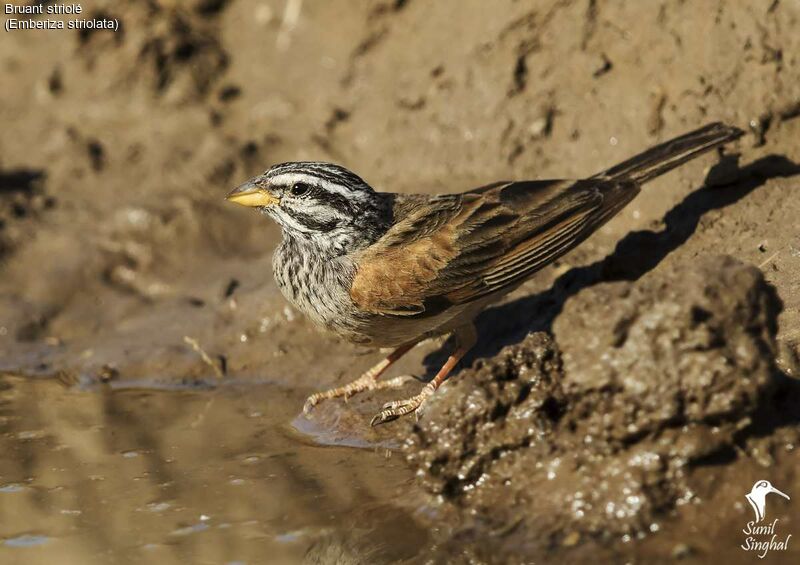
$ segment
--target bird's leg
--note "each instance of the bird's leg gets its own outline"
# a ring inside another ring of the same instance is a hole
[[[395,362],[415,346],[418,342],[411,342],[397,348],[384,359],[370,369],[357,379],[343,386],[316,393],[308,397],[303,408],[303,413],[308,414],[312,408],[324,400],[341,397],[346,399],[355,394],[363,391],[397,387],[405,377],[400,377],[379,383],[378,378]]]
[[[419,410],[426,399],[434,393],[447,378],[449,374],[466,353],[474,346],[477,340],[477,335],[474,325],[470,323],[469,325],[461,327],[455,330],[455,335],[458,343],[457,347],[436,375],[422,390],[418,395],[407,399],[389,402],[383,405],[382,410],[371,420],[371,426],[375,426],[395,419],[406,414]]]

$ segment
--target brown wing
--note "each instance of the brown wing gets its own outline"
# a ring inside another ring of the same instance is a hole
[[[470,302],[518,283],[576,246],[638,193],[638,186],[633,182],[591,179],[583,181],[535,181],[499,183],[462,194],[436,197],[414,196],[397,196],[395,224],[385,235],[358,258],[359,267],[350,290],[354,304],[365,310],[386,315],[405,316],[433,315],[452,305]]]

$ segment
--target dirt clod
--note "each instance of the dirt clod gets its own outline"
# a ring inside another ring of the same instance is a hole
[[[408,459],[419,471],[426,489],[451,507],[496,529],[522,521],[514,536],[567,546],[583,534],[603,537],[650,532],[667,512],[692,499],[691,471],[698,467],[734,457],[740,430],[747,429],[759,409],[769,402],[776,383],[776,319],[782,305],[758,269],[723,255],[680,265],[634,282],[606,283],[587,288],[568,300],[553,326],[555,340],[542,331],[528,336],[522,343],[505,348],[498,357],[479,363],[452,383],[450,391],[435,400],[406,446]]]

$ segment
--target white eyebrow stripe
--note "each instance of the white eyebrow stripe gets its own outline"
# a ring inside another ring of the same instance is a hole
[[[354,193],[348,188],[337,183],[333,183],[312,174],[292,172],[279,174],[271,178],[270,181],[276,184],[290,186],[299,182],[319,186],[325,190],[330,192],[339,194],[348,197],[353,197]]]

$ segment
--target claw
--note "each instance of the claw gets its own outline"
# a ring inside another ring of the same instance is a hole
[[[302,410],[304,415],[308,415],[315,406],[319,403],[319,399],[315,397],[318,395],[311,395],[305,402]]]
[[[371,421],[371,427],[394,420],[409,413],[414,412],[419,416],[419,411],[428,395],[424,393],[419,394],[419,395],[406,399],[387,402],[383,405],[381,410]]]
[[[323,400],[344,397],[345,403],[351,397],[360,392],[371,390],[379,390],[383,388],[393,388],[400,385],[402,377],[395,378],[384,383],[377,381],[382,373],[414,346],[417,342],[412,342],[399,347],[382,361],[370,369],[359,378],[343,386],[314,394],[308,397],[303,407],[303,412],[306,416],[313,408]]]
[[[389,422],[398,418],[400,416],[392,414],[386,411],[382,411],[374,416],[371,421],[369,426],[374,427]]]

